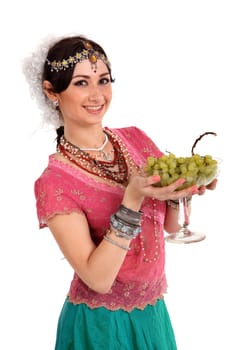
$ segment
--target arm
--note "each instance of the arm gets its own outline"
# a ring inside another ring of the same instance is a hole
[[[114,245],[103,239],[97,247],[92,240],[90,235],[89,226],[85,216],[81,213],[73,212],[69,214],[57,214],[47,220],[47,224],[62,252],[79,277],[92,289],[100,293],[107,293],[111,287],[117,275],[126,256],[127,250]],[[145,196],[169,198],[171,194],[165,194],[168,190],[151,186],[157,178],[153,177],[147,178],[139,176],[133,176],[126,188],[122,202],[126,207],[135,211],[139,211],[143,200]],[[112,231],[109,236],[111,239],[127,248],[131,241],[121,237],[117,237]],[[180,183],[170,186],[169,192],[172,192]]]
[[[46,222],[65,257],[81,279],[92,289],[100,293],[107,293],[111,287],[117,275],[126,256],[127,250],[123,249],[104,240],[97,246],[92,241],[87,220],[83,214],[74,212],[69,214],[59,214],[54,216]],[[184,196],[189,196],[196,192],[196,187],[192,187],[181,191],[174,190],[181,185],[181,179],[168,186],[163,188],[150,186],[157,181],[159,181],[159,177],[154,176],[150,177],[135,176],[130,179],[129,185],[126,188],[122,202],[125,206],[135,211],[139,210],[145,196],[152,197],[162,200],[173,199],[177,199]],[[178,219],[177,212],[172,208],[168,210],[166,220],[166,228],[172,232],[176,229]],[[130,241],[122,237],[118,237],[111,231],[109,237],[126,248],[129,247]]]
[[[91,238],[87,221],[83,214],[75,213],[69,214],[59,214],[48,220],[47,224],[65,257],[81,279],[92,289],[100,293],[107,293],[111,287],[122,264],[126,255],[127,251],[104,240],[96,247]],[[118,238],[111,232],[110,236],[115,241],[126,247],[129,246],[130,241],[123,238]]]

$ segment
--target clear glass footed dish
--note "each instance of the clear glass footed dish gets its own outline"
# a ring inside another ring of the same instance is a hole
[[[195,185],[199,187],[208,185],[219,175],[221,160],[213,157],[208,154],[206,155],[194,154],[194,148],[197,143],[204,135],[210,134],[217,135],[212,132],[208,132],[201,135],[195,142],[192,148],[192,155],[189,157],[178,157],[171,153],[165,154],[159,158],[148,157],[147,162],[144,169],[146,174],[149,176],[154,175],[159,175],[161,180],[153,185],[157,187],[163,187],[169,185],[180,178],[184,178],[185,182],[175,190],[180,190]],[[180,227],[179,231],[173,234],[168,234],[165,238],[168,242],[179,243],[190,243],[202,241],[206,237],[203,233],[191,231],[189,228],[189,211],[187,205],[187,198],[185,197],[179,199],[179,221]]]

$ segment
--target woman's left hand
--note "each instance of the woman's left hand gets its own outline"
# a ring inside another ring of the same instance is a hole
[[[202,195],[204,194],[206,190],[215,190],[215,189],[217,185],[218,180],[217,178],[212,181],[212,182],[205,186],[200,186],[198,189],[198,195]]]

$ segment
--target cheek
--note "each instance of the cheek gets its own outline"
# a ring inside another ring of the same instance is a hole
[[[67,106],[71,108],[75,107],[79,107],[82,103],[84,99],[85,101],[86,96],[85,93],[81,93],[77,94],[77,93],[70,96],[69,97],[66,101],[65,100]]]
[[[112,94],[110,93],[108,97],[109,102],[111,102],[112,98]]]
[[[112,89],[108,89],[110,90],[106,93],[106,97],[109,102],[111,101],[112,97]]]
[[[71,114],[79,108],[80,108],[80,98],[77,98],[77,96],[69,95],[62,99],[60,103],[60,109],[62,113],[62,114],[69,115],[71,112]]]

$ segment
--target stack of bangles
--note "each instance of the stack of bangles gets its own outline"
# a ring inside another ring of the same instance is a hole
[[[124,238],[128,240],[134,239],[141,231],[141,223],[142,211],[135,211],[128,208],[123,205],[121,205],[115,214],[111,215],[110,220],[110,227],[104,237],[104,239],[110,243],[119,247],[125,250],[130,250],[129,246],[125,246],[109,237],[109,233],[114,233],[116,237]]]
[[[179,200],[167,200],[167,205],[173,208],[174,209],[178,210],[179,208]],[[192,205],[191,204],[192,197],[185,197],[185,198],[187,205],[188,206]]]

